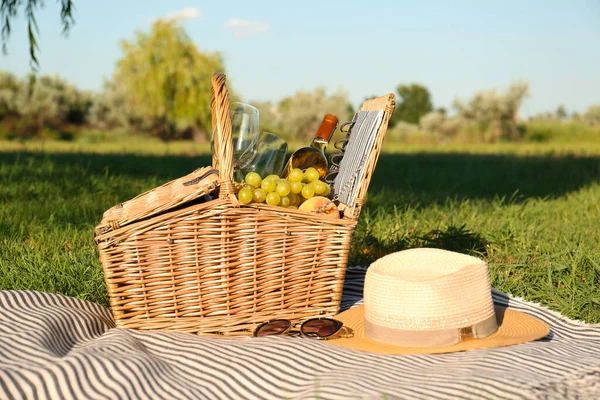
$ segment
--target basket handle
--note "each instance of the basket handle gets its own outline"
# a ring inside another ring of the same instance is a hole
[[[211,100],[212,124],[214,135],[214,152],[212,161],[213,167],[219,171],[220,187],[220,199],[229,198],[234,205],[238,203],[235,194],[235,188],[233,182],[233,156],[232,127],[230,113],[229,95],[226,85],[226,76],[221,73],[216,73],[212,75]]]

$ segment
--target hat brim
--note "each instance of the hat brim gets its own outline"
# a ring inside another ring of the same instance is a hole
[[[367,337],[364,332],[364,305],[360,305],[338,314],[334,318],[344,323],[345,327],[349,328],[354,333],[352,337],[327,340],[325,343],[333,345],[372,353],[396,355],[417,354],[430,354],[455,352],[478,349],[500,347],[530,342],[547,336],[550,332],[549,326],[539,319],[524,313],[510,309],[500,307],[496,307],[496,315],[499,328],[494,334],[482,339],[467,339],[453,345],[438,347],[401,347],[378,342]]]

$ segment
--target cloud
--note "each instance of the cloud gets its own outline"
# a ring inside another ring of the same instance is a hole
[[[236,36],[243,37],[248,37],[267,32],[270,28],[269,24],[265,22],[253,21],[234,18],[225,23],[224,27],[233,31]]]
[[[163,17],[163,19],[172,20],[198,19],[202,17],[202,13],[199,9],[192,7],[188,7],[168,14]]]

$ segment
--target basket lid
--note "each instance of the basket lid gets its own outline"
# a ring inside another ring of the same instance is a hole
[[[101,221],[94,231],[96,235],[101,235],[140,220],[172,209],[183,204],[210,194],[219,186],[219,172],[211,167],[204,167],[195,170],[191,173],[143,193],[128,201],[115,205],[104,213]]]
[[[347,132],[347,136],[339,142],[344,142],[340,153],[332,155],[341,159],[332,170],[333,181],[332,194],[334,200],[339,201],[338,209],[357,220],[366,196],[367,190],[379,156],[390,118],[395,108],[395,94],[390,94],[364,101],[362,105],[355,115],[352,121],[344,124],[350,128],[346,131],[341,128],[342,132]]]

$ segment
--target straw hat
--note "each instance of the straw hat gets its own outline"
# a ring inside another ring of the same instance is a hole
[[[495,307],[492,300],[488,265],[478,258],[458,253],[433,248],[421,248],[402,251],[388,255],[374,262],[367,271],[364,288],[364,305],[354,307],[334,317],[353,331],[353,337],[328,340],[329,344],[376,353],[389,354],[412,354],[441,353],[504,346],[528,342],[545,337],[550,331],[548,326],[537,318],[514,310]]]

